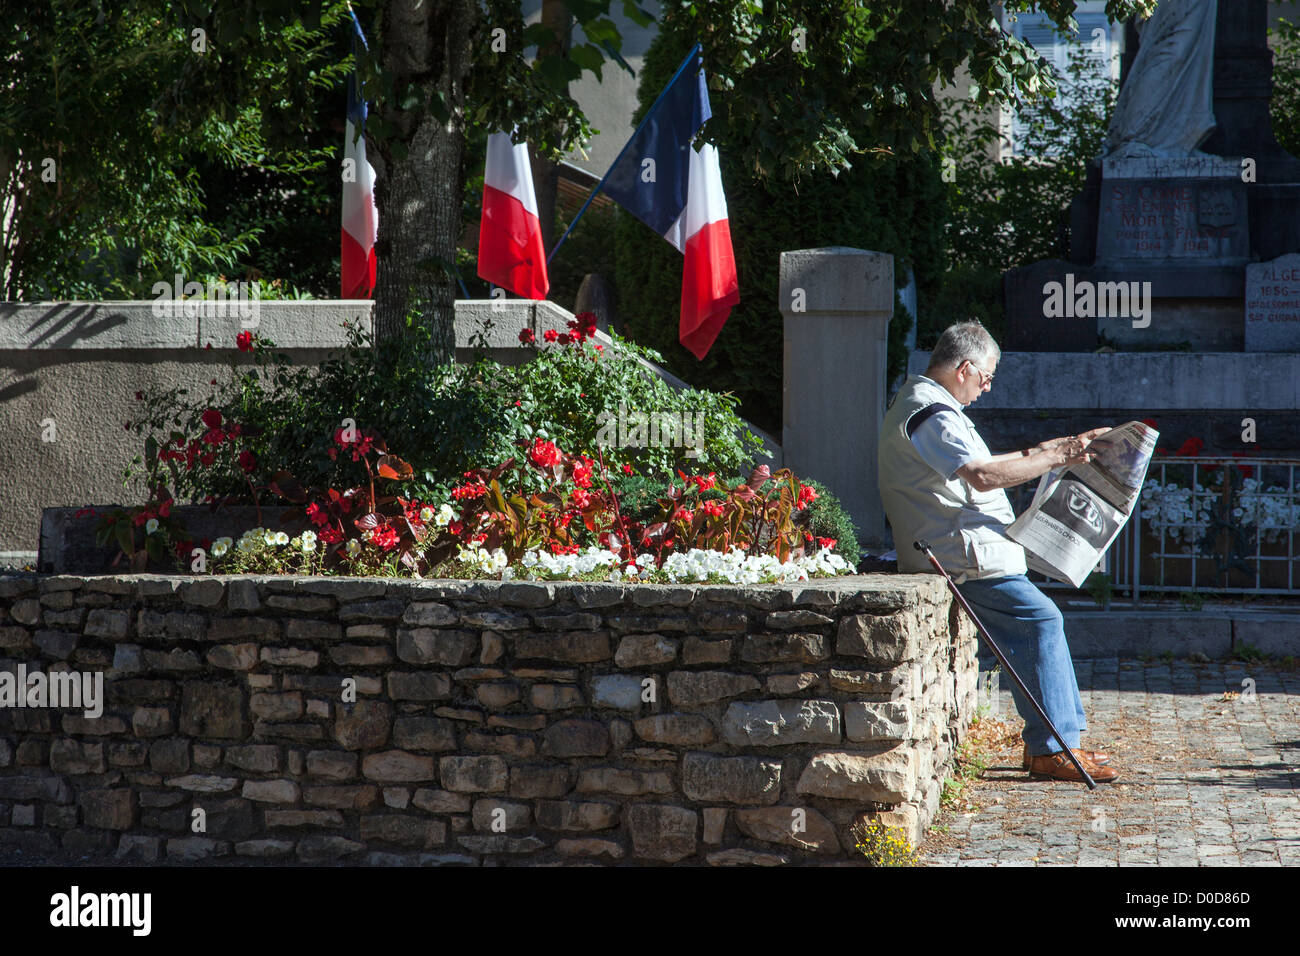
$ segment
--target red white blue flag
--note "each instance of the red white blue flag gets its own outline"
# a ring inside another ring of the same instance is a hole
[[[499,132],[490,135],[488,140],[479,239],[477,273],[481,277],[524,298],[544,300],[549,289],[546,256],[526,143],[512,144],[510,134]]]
[[[711,113],[698,44],[653,106],[602,182],[605,192],[685,254],[678,340],[699,359],[703,359],[716,339],[731,310],[739,301],[737,274],[717,150],[709,144],[696,151],[690,144]]]
[[[347,114],[344,156],[345,173],[342,200],[341,259],[341,294],[344,299],[370,298],[374,290],[377,264],[374,247],[378,221],[378,213],[374,198],[375,172],[367,160],[364,133],[367,110],[365,101],[360,98],[356,72],[347,82]],[[365,43],[354,13],[353,17],[356,33],[353,41],[354,53],[357,36]]]

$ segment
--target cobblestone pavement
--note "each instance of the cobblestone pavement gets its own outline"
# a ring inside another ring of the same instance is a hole
[[[1102,658],[1074,662],[1089,724],[1083,746],[1108,752],[1121,777],[1091,793],[1081,784],[1030,781],[1020,766],[1020,740],[1003,751],[969,793],[976,812],[943,810],[921,849],[927,866],[1039,865],[1119,866],[1300,866],[1300,672],[1283,670],[1266,663],[1165,661],[1147,662]],[[1004,685],[999,696],[1000,716],[1017,730],[1023,725]]]

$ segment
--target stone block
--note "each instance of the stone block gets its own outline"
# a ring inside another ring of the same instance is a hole
[[[672,662],[676,659],[680,643],[679,639],[667,638],[659,634],[636,634],[623,636],[614,655],[615,663],[622,668],[649,667]]]
[[[726,663],[730,660],[734,643],[732,639],[706,639],[696,636],[686,637],[682,652],[682,662],[688,665]]]
[[[433,813],[468,813],[471,808],[471,798],[464,794],[441,790],[421,788],[414,793],[411,802],[417,808]]]
[[[775,806],[771,807],[737,809],[734,814],[738,829],[745,835],[755,839],[823,854],[838,854],[841,848],[834,825],[815,809],[803,807]]]
[[[674,792],[674,788],[671,774],[665,771],[644,771],[610,767],[580,769],[576,789],[576,793],[611,793],[627,796],[639,796],[649,794],[666,794]]]
[[[361,817],[360,836],[367,843],[377,842],[394,844],[422,849],[429,849],[446,843],[447,825],[438,821],[417,818],[405,815],[387,815],[369,815]]]
[[[641,678],[634,675],[612,674],[604,674],[591,677],[592,697],[592,706],[602,707],[635,713],[641,710],[643,685]]]
[[[243,694],[240,688],[217,683],[187,682],[182,686],[182,705],[179,725],[181,733],[192,737],[241,738],[247,736],[246,723],[243,713]]]
[[[707,717],[690,714],[660,714],[638,719],[633,725],[637,736],[649,742],[673,746],[705,746],[717,739],[713,724]]]
[[[306,770],[309,775],[319,778],[339,781],[350,780],[356,777],[358,766],[358,758],[357,754],[326,750],[313,750],[306,754]]]
[[[556,684],[534,684],[530,690],[530,701],[533,707],[546,711],[560,710],[583,706],[585,702],[581,690],[575,686]]]
[[[364,810],[375,806],[380,791],[374,785],[351,785],[317,786],[306,787],[303,791],[303,801],[306,805],[343,810]]]
[[[509,796],[524,798],[557,798],[565,795],[570,790],[570,770],[564,766],[521,766],[517,765],[509,769]]]
[[[579,719],[560,720],[548,728],[545,734],[545,752],[557,757],[604,756],[609,751],[609,736],[606,726],[599,721]]]
[[[877,702],[849,701],[844,706],[846,736],[852,742],[901,741],[910,739],[913,735],[913,722],[911,709],[905,701]]]
[[[448,756],[439,759],[439,778],[444,789],[459,792],[476,792],[501,793],[507,790],[509,768],[505,760],[499,756]]]
[[[916,659],[920,653],[918,629],[911,615],[901,614],[883,615],[853,614],[844,616],[838,627],[835,644],[836,654],[841,656],[860,657],[892,664]]]
[[[815,755],[804,770],[795,788],[799,794],[865,802],[896,804],[905,801],[915,786],[914,754],[906,748],[898,748],[878,754],[861,754],[842,752],[826,752]]]
[[[182,774],[188,771],[191,765],[190,750],[190,741],[183,738],[173,738],[165,740],[158,740],[149,746],[148,756],[151,769],[157,773]]]
[[[515,657],[517,661],[536,659],[576,663],[593,663],[611,659],[610,635],[607,631],[589,630],[557,633],[520,635],[515,638]]]
[[[747,635],[744,639],[741,648],[741,659],[748,662],[769,663],[794,662],[814,665],[830,656],[827,638],[815,633],[760,633]]]
[[[727,757],[709,753],[693,752],[684,756],[682,764],[682,791],[691,801],[714,802],[748,805],[768,805],[776,803],[780,796],[781,762],[753,757]]]
[[[405,750],[426,752],[455,750],[457,746],[453,722],[444,719],[410,716],[397,718],[393,726],[393,742],[395,746]]]
[[[365,778],[382,784],[389,783],[424,782],[434,780],[434,763],[433,758],[413,754],[398,750],[391,750],[366,756],[362,762],[362,774]]]
[[[333,732],[336,741],[344,748],[350,750],[367,750],[381,747],[388,743],[393,718],[391,706],[385,702],[361,699],[352,704],[342,703],[336,709]]]
[[[539,828],[548,830],[579,831],[607,829],[617,826],[619,821],[619,805],[610,803],[554,800],[537,800],[536,805],[536,821]]]
[[[131,790],[126,788],[83,791],[79,797],[83,821],[86,826],[114,830],[129,830],[133,824],[135,807],[135,793]]]
[[[225,757],[226,762],[235,768],[258,773],[270,773],[279,772],[281,765],[280,747],[271,745],[246,745],[226,748]]]
[[[462,630],[448,630],[442,631],[429,628],[399,628],[397,634],[397,656],[406,663],[421,664],[439,664],[451,666],[464,666],[474,660],[478,649],[478,635],[472,631]]]
[[[703,705],[739,696],[759,688],[760,682],[751,675],[718,671],[673,671],[668,676],[668,692],[670,700],[675,707]]]
[[[666,862],[676,862],[695,854],[697,843],[698,815],[695,811],[671,805],[636,804],[626,808],[624,816],[632,842],[634,855],[638,857]]]
[[[751,702],[732,702],[723,717],[723,733],[726,740],[735,747],[768,746],[808,743],[839,743],[841,739],[840,712],[833,700],[768,700]]]
[[[444,673],[398,672],[390,672],[387,677],[388,695],[395,700],[442,700],[451,698],[451,677]]]
[[[532,816],[531,808],[525,803],[516,803],[495,798],[479,798],[473,802],[472,819],[473,828],[478,831],[489,832],[517,832],[529,826]]]

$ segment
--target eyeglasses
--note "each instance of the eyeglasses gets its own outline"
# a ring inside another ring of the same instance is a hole
[[[967,364],[979,373],[981,377],[980,387],[982,388],[991,384],[994,378],[994,374],[985,371],[967,359]]]

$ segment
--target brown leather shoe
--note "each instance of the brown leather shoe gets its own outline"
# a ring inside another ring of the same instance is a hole
[[[1032,756],[1029,771],[1031,779],[1046,779],[1081,782],[1083,778],[1062,751],[1054,754]],[[1088,758],[1086,751],[1076,749],[1072,751],[1096,783],[1110,783],[1117,779],[1119,772],[1110,766],[1100,766]]]
[[[1081,748],[1078,752],[1087,754],[1090,760],[1100,766],[1104,766],[1109,764],[1111,759],[1111,755],[1100,751],[1085,750]],[[1022,769],[1029,770],[1031,757],[1025,744],[1023,748],[1022,753]]]

